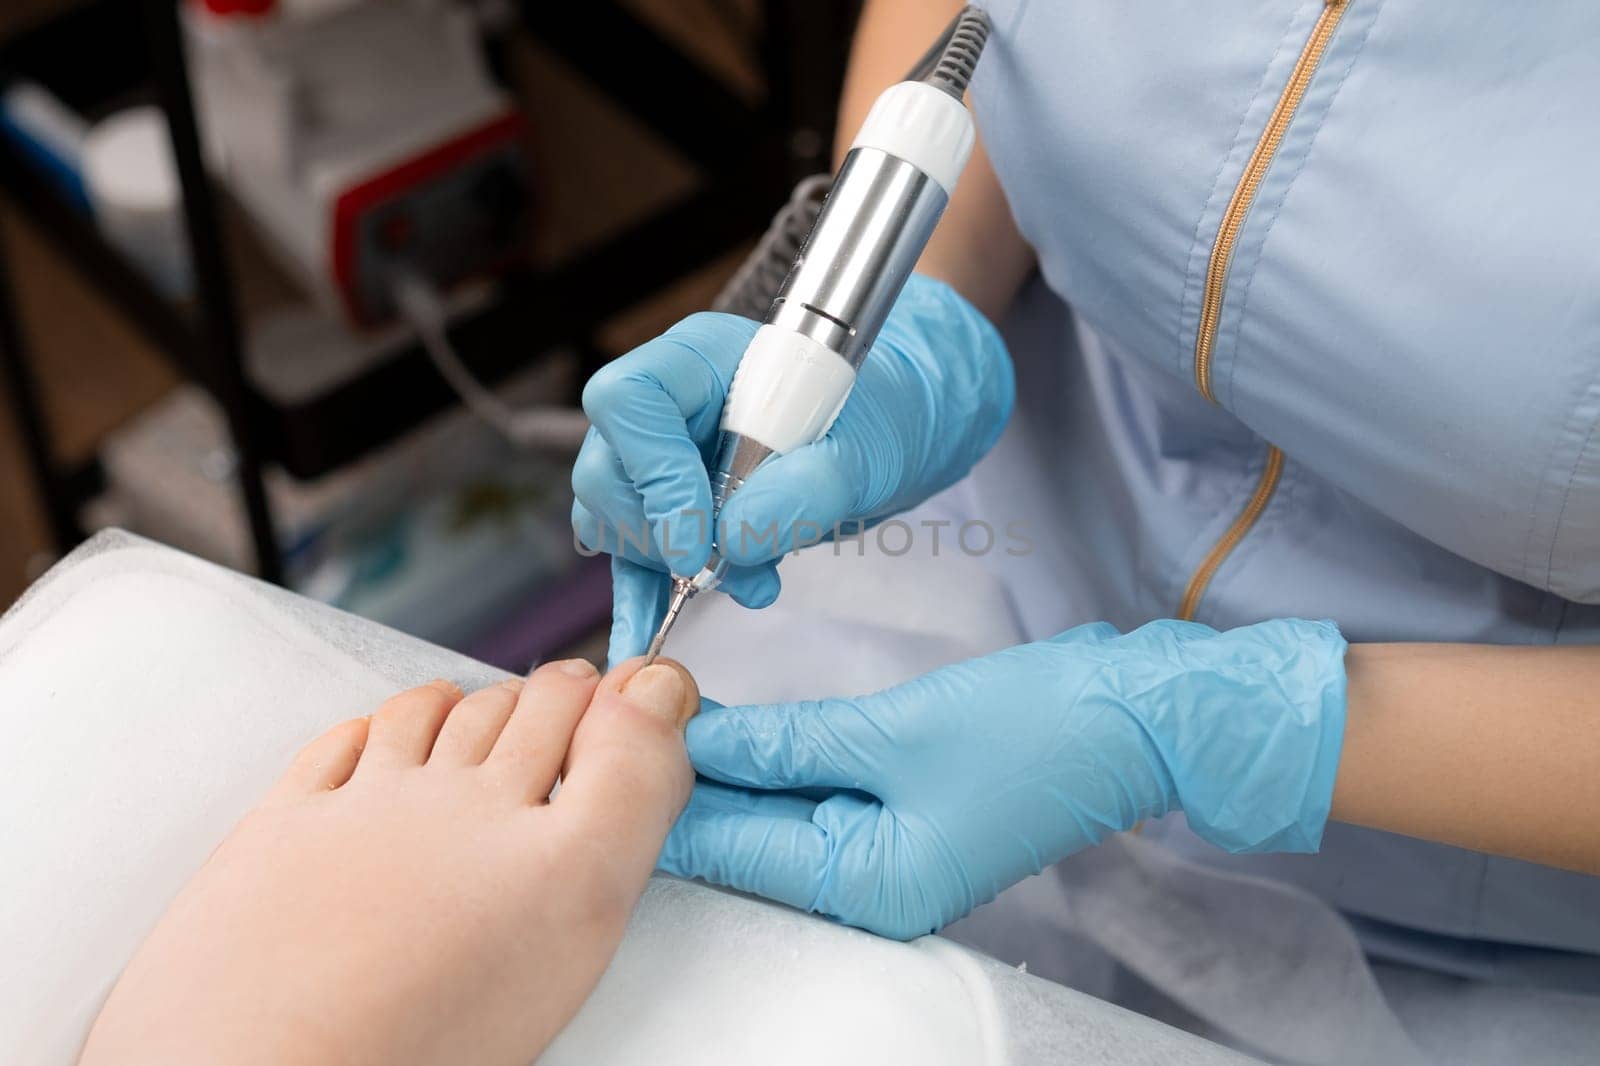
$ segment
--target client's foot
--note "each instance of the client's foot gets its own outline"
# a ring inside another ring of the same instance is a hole
[[[443,681],[397,695],[372,715],[337,726],[303,750],[261,806],[244,819],[174,902],[123,974],[89,1037],[82,1064],[475,1063],[526,1066],[576,1011],[606,967],[693,780],[680,731],[699,703],[694,683],[681,668],[664,662],[636,674],[636,661],[602,679],[586,662],[546,664],[529,677],[467,695]],[[563,788],[546,802],[559,773]]]

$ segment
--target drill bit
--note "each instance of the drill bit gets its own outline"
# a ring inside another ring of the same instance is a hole
[[[661,651],[666,638],[673,627],[684,606],[697,590],[691,580],[674,576],[672,583],[672,596],[665,616],[648,649],[641,669],[654,663]]]

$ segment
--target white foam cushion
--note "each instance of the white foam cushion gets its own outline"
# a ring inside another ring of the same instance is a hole
[[[369,711],[396,689],[442,675],[474,688],[502,675],[471,661],[127,535],[104,534],[52,571],[0,623],[0,1033],[0,1063],[63,1066],[72,1062],[105,994],[167,903],[304,742],[338,720]],[[544,1057],[548,1063],[763,1064],[817,1063],[927,1066],[1049,1062],[1114,1063],[1229,1060],[1222,1050],[1130,1013],[1022,974],[936,937],[901,945],[762,902],[679,881],[656,879],[634,917],[620,953],[586,1008]]]

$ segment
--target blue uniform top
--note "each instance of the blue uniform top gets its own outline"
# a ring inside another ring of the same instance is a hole
[[[1600,642],[1600,120],[1599,6],[1586,3],[1509,4],[1487,0],[1303,0],[1274,4],[994,1],[995,33],[973,86],[981,134],[1041,273],[1006,325],[1019,366],[1019,422],[973,486],[994,519],[1029,521],[1036,551],[1009,576],[1024,626],[1034,637],[1100,617],[1126,627],[1189,607],[1197,620],[1225,628],[1276,616],[1333,617],[1352,641]],[[1294,879],[1354,916],[1423,933],[1600,953],[1600,879],[1334,825],[1319,856],[1226,857],[1205,848],[1206,860]]]

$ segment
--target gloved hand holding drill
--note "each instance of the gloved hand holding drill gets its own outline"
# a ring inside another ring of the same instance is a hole
[[[719,525],[731,533],[720,545],[732,565],[720,588],[748,607],[766,606],[778,596],[777,558],[843,523],[880,519],[914,505],[961,479],[997,440],[1012,408],[1015,386],[1009,355],[995,327],[950,287],[931,278],[912,276],[859,372],[854,389],[826,438],[771,461],[756,472],[725,508]],[[584,404],[594,426],[574,468],[574,528],[587,548],[613,552],[614,612],[610,657],[616,663],[643,652],[666,606],[670,573],[691,576],[705,564],[710,552],[709,524],[712,502],[707,465],[717,445],[718,425],[730,382],[757,324],[734,315],[698,314],[599,371],[585,389]]]

